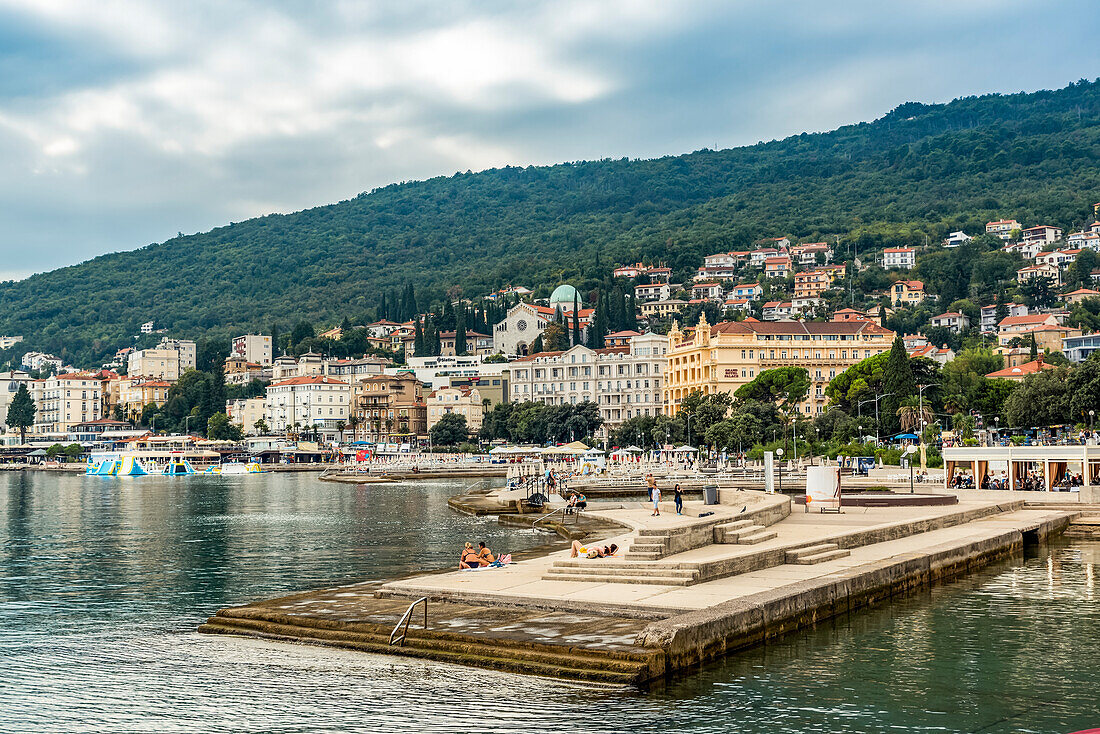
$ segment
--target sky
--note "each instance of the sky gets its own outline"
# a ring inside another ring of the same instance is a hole
[[[1100,74],[1095,1],[965,0],[936,1],[704,0],[521,0],[265,1],[0,0],[0,280],[17,278],[260,215],[331,203],[389,183],[501,166],[622,157],[646,158],[707,148],[725,148],[877,118],[904,101],[945,102],[958,96],[1055,88]]]

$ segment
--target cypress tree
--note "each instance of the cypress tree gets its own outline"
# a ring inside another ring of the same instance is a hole
[[[423,330],[419,319],[417,319],[415,324],[414,335],[414,356],[420,357],[424,356],[425,347]]]
[[[385,291],[383,292],[381,298],[376,314],[377,320],[389,320],[389,314]]]
[[[1004,303],[1003,296],[998,292],[995,302],[996,305],[995,310],[995,326],[999,326],[1002,321],[1007,318],[1009,313],[1007,305]]]
[[[1031,335],[1030,350],[1029,357],[1031,361],[1035,361],[1038,357],[1037,342],[1034,334]]]
[[[628,297],[626,320],[627,324],[626,328],[630,330],[637,330],[638,326],[637,317],[637,311],[635,298],[635,294],[631,292]]]
[[[574,347],[580,343],[579,306],[579,298],[577,292],[574,292],[573,307],[572,332],[571,342]]]
[[[897,335],[894,341],[884,368],[883,377],[883,396],[880,400],[881,430],[888,434],[896,433],[900,425],[900,421],[897,412],[900,406],[916,392],[916,386],[909,358],[900,335]]]
[[[455,320],[456,321],[454,349],[456,355],[465,355],[467,350],[466,341],[466,312],[465,305],[460,302],[456,310]]]

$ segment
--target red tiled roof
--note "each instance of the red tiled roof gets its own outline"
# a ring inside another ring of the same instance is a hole
[[[985,377],[990,378],[1003,378],[1022,377],[1028,374],[1033,374],[1042,370],[1057,369],[1056,366],[1046,363],[1041,359],[1039,359],[1013,367],[1006,368],[986,374]]]
[[[836,334],[840,335],[871,334],[892,335],[893,332],[869,321],[831,322],[809,322],[797,321],[775,322],[761,322],[754,319],[748,319],[740,322],[721,322],[710,327],[712,335],[723,333],[793,334]]]
[[[1049,319],[1054,318],[1051,314],[1027,314],[1029,315],[1009,316],[1000,322],[999,326],[1011,326],[1031,324],[1039,324],[1046,323]]]

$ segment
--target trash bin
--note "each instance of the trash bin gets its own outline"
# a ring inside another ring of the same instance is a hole
[[[718,485],[705,485],[703,489],[704,505],[718,505]]]

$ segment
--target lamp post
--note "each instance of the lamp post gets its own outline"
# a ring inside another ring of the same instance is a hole
[[[875,406],[876,432],[875,439],[876,447],[879,442],[880,421],[879,408],[879,403],[882,398],[893,396],[893,393],[889,393],[885,394],[877,395],[875,397],[859,402],[857,408],[861,409],[862,404],[869,402],[874,402]]]
[[[995,424],[995,428],[994,430],[996,438],[996,442],[999,444],[1000,440],[999,433],[999,415],[994,417]]]
[[[185,416],[185,434],[189,434],[189,423],[190,419],[194,416],[189,415]]]
[[[915,494],[914,481],[914,476],[913,455],[917,452],[917,447],[913,445],[910,445],[905,452],[908,456],[908,461],[910,469],[911,479],[911,494]]]
[[[782,495],[782,485],[782,457],[784,453],[783,448],[776,448],[776,455],[780,458],[779,465],[779,490]]]
[[[1090,408],[1089,412],[1090,420],[1090,432],[1092,432],[1094,425],[1095,410]]]

